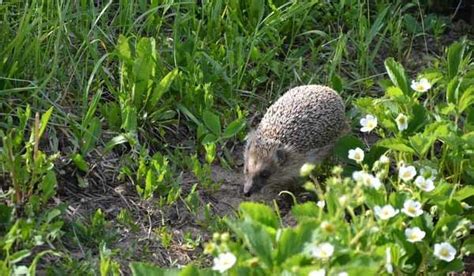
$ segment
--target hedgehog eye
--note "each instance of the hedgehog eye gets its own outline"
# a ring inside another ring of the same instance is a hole
[[[268,178],[271,174],[270,170],[265,170],[261,172],[260,176],[263,178]]]

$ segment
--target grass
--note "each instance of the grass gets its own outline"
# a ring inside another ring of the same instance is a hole
[[[267,106],[290,87],[311,83],[327,84],[340,92],[347,104],[349,118],[355,119],[363,107],[353,108],[352,103],[364,96],[383,96],[387,76],[383,63],[389,56],[403,64],[411,77],[441,55],[453,38],[445,35],[457,25],[444,17],[429,14],[430,7],[419,1],[358,0],[342,1],[225,1],[123,0],[117,1],[12,0],[0,2],[0,98],[1,173],[0,214],[1,252],[0,271],[10,273],[16,269],[36,269],[53,274],[81,271],[88,274],[128,272],[129,261],[146,260],[164,266],[194,262],[203,266],[209,265],[209,258],[200,254],[202,243],[214,231],[228,231],[228,227],[218,210],[230,208],[217,200],[220,187],[239,178],[226,173],[216,184],[216,172],[231,172],[240,166],[239,149],[248,130],[256,124]],[[463,184],[460,169],[465,168],[465,161],[443,163],[442,167],[452,171],[456,183]],[[191,229],[177,231],[183,218],[193,222]],[[447,57],[454,60],[461,49],[453,48]],[[457,124],[464,120],[461,111],[453,115]],[[152,255],[158,248],[167,250],[165,256]],[[457,74],[459,66],[448,70],[451,78]],[[126,244],[120,244],[113,234],[124,237]],[[465,49],[468,53],[473,43],[467,39]],[[80,254],[80,260],[75,260],[72,254]],[[461,104],[449,98],[453,104]]]

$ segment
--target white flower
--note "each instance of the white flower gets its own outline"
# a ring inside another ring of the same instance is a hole
[[[377,217],[382,220],[387,220],[393,217],[399,213],[399,210],[394,209],[391,205],[386,205],[382,207],[378,206],[375,206],[374,208],[374,212]]]
[[[381,164],[386,164],[390,163],[390,159],[385,155],[381,155],[383,156],[380,156],[379,161]]]
[[[314,270],[309,272],[308,276],[325,276],[326,274],[326,273],[325,269],[321,269],[317,270]]]
[[[421,203],[410,199],[404,202],[404,207],[402,210],[402,212],[411,217],[416,217],[420,216],[423,212],[422,208]]]
[[[414,227],[412,228],[407,228],[405,231],[405,235],[408,241],[412,243],[418,242],[422,240],[425,236],[427,234],[418,227]]]
[[[340,272],[336,275],[341,276],[348,276],[350,275],[346,272]]]
[[[423,78],[418,81],[412,80],[411,87],[414,90],[418,92],[425,92],[429,90],[432,86],[431,85],[426,78]]]
[[[317,206],[322,209],[323,208],[325,207],[325,201],[324,200],[320,200],[317,202]]]
[[[442,243],[438,243],[434,245],[434,255],[440,259],[446,261],[446,262],[450,262],[455,258],[456,252],[455,248],[450,244],[448,242],[444,242]]]
[[[331,257],[333,255],[334,251],[334,246],[333,246],[329,243],[326,242],[312,247],[310,249],[310,254],[314,257],[321,259],[327,259]]]
[[[408,127],[408,117],[403,114],[399,114],[395,120],[399,131],[402,131],[407,129]]]
[[[362,132],[369,132],[373,130],[377,125],[377,118],[374,116],[369,114],[364,118],[360,119],[360,123],[362,127],[360,130]]]
[[[364,178],[367,173],[364,171],[354,171],[352,175],[353,180],[357,182],[362,182]]]
[[[393,272],[392,260],[391,255],[391,250],[388,246],[388,248],[386,248],[386,262],[385,266],[386,270],[389,274],[392,274]]]
[[[358,148],[349,150],[348,158],[354,160],[358,163],[362,162],[364,158],[364,152],[361,148],[357,147]]]
[[[212,268],[212,270],[218,271],[222,273],[226,271],[232,267],[236,262],[236,257],[233,253],[229,252],[225,253],[221,253],[215,258],[214,259],[214,264]]]
[[[416,170],[414,166],[401,166],[399,170],[399,178],[406,182],[411,180],[415,177],[416,173]]]
[[[435,188],[433,181],[431,178],[426,179],[422,176],[421,175],[417,177],[414,182],[417,187],[426,192],[430,192],[434,190]]]
[[[368,173],[364,181],[368,184],[367,185],[377,190],[382,186],[381,182],[379,178]]]

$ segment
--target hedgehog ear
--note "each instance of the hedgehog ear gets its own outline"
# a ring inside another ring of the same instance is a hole
[[[288,150],[282,147],[278,147],[280,148],[277,148],[274,154],[274,159],[276,163],[280,166],[284,164],[287,160],[288,156]]]

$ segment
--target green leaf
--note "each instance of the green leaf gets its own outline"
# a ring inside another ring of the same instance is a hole
[[[412,107],[412,113],[413,115],[408,123],[408,127],[406,131],[406,133],[412,133],[416,132],[423,127],[427,123],[429,116],[429,115],[426,109],[423,105],[417,104]]]
[[[274,211],[269,207],[265,205],[259,203],[249,202],[244,202],[239,205],[240,212],[241,211],[243,216],[250,218],[255,221],[275,229],[278,227],[278,219]]]
[[[83,136],[81,142],[81,154],[86,155],[95,145],[100,136],[102,131],[100,119],[97,117],[95,117],[89,121],[89,125],[85,132],[84,131]]]
[[[220,120],[219,116],[210,111],[206,110],[203,113],[203,119],[204,123],[209,130],[214,134],[219,137],[221,133],[221,127]]]
[[[459,201],[455,199],[450,199],[446,202],[445,207],[445,209],[448,214],[453,215],[459,215],[463,213],[463,208]]]
[[[8,206],[5,204],[0,204],[0,229],[3,231],[7,226],[7,225],[11,223],[11,222],[13,207]]]
[[[448,77],[450,80],[452,79],[458,74],[460,66],[464,56],[465,47],[465,43],[461,42],[456,42],[452,44],[448,47],[447,53],[448,73]]]
[[[179,72],[177,68],[176,68],[170,72],[164,77],[163,77],[153,90],[147,104],[147,111],[151,111],[155,108],[158,103],[158,102],[162,97],[168,90],[171,84],[178,74]]]
[[[245,240],[248,241],[248,245],[251,251],[255,253],[259,259],[263,261],[268,267],[272,267],[272,254],[273,250],[272,245],[272,237],[270,234],[263,226],[250,221],[239,222],[238,226],[234,225],[234,228],[238,227],[243,235]]]
[[[320,208],[313,202],[306,202],[304,203],[295,205],[291,210],[291,211],[295,218],[299,221],[301,221],[305,219],[316,219],[320,211]]]
[[[89,165],[85,160],[82,155],[78,153],[74,153],[71,157],[71,159],[78,169],[79,169],[84,172],[88,172],[89,170]]]
[[[411,137],[409,137],[409,141],[412,148],[417,152],[418,156],[424,156],[428,151],[432,145],[435,141],[435,138],[431,136],[427,136],[423,134],[419,133]]]
[[[9,262],[12,264],[14,264],[21,261],[22,260],[31,255],[31,254],[30,250],[26,249],[22,250],[21,250],[14,253],[10,256],[9,257]]]
[[[407,143],[406,141],[400,138],[386,138],[388,139],[383,139],[377,142],[376,145],[382,147],[390,149],[401,152],[405,152],[414,154],[415,152]]]
[[[116,51],[117,49],[117,52],[118,56],[126,62],[131,62],[132,54],[128,38],[122,35],[120,35],[118,41]]]
[[[278,265],[284,262],[289,258],[303,251],[305,244],[310,241],[314,231],[319,225],[315,222],[306,222],[299,224],[295,229],[288,228],[283,230],[278,240],[277,249],[275,260]]]
[[[402,65],[398,63],[392,58],[389,58],[385,60],[384,64],[388,74],[392,82],[402,90],[405,95],[411,95],[412,93],[409,86],[405,71]]]
[[[474,86],[470,86],[464,91],[459,102],[459,107],[460,112],[462,112],[464,111],[473,104],[474,104]]]
[[[455,192],[454,197],[455,200],[461,201],[474,196],[474,186],[466,186]]]
[[[223,137],[225,138],[229,138],[236,135],[237,134],[245,127],[245,120],[241,118],[238,118],[230,123],[225,129],[223,133]]]
[[[40,183],[39,187],[41,191],[41,198],[43,202],[47,202],[51,197],[55,195],[56,191],[57,181],[54,171],[50,170],[49,170],[43,178],[41,182]]]
[[[109,141],[106,145],[104,150],[106,153],[113,149],[116,146],[125,143],[129,142],[129,138],[128,136],[124,134],[119,134],[121,135],[116,136]]]
[[[460,78],[454,77],[448,84],[446,90],[446,101],[449,103],[454,104],[456,105],[458,101],[459,95],[459,91],[461,83],[462,82],[458,79]]]
[[[341,137],[336,143],[334,147],[334,151],[335,155],[344,160],[349,160],[348,157],[348,153],[350,149],[355,149],[353,148],[359,147],[363,149],[366,148],[364,144],[360,139],[353,135],[346,135],[348,136]]]
[[[133,262],[130,264],[130,268],[132,272],[132,275],[137,276],[146,276],[150,275],[159,276],[176,276],[180,275],[178,269],[166,269],[160,268],[151,264],[149,264],[141,262]]]
[[[53,110],[53,107],[51,107],[42,115],[40,123],[39,135],[37,136],[41,137],[43,134],[46,128],[51,115]]]

